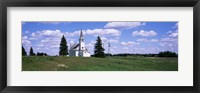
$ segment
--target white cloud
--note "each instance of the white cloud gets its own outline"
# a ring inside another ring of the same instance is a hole
[[[104,35],[111,36],[120,36],[121,34],[122,33],[118,30],[114,29],[94,29],[90,30],[92,29],[88,29],[86,30],[82,30],[84,35],[91,35],[95,36],[100,35],[100,36]],[[80,31],[76,31],[72,32],[68,32],[64,33],[67,34],[65,35],[71,37],[75,36],[79,36],[80,35]]]
[[[105,37],[101,37],[99,38],[103,41],[107,41],[107,38]]]
[[[160,40],[156,39],[151,39],[150,42],[158,42]]]
[[[109,39],[105,37],[100,37],[103,43],[118,43],[119,42],[118,39],[109,38],[111,39]]]
[[[142,39],[137,39],[138,42],[158,42],[160,40],[156,39],[149,39],[149,40],[145,38],[140,38]]]
[[[22,44],[25,46],[31,46],[31,42],[28,40],[22,40]]]
[[[114,29],[120,28],[118,29],[125,28],[126,29],[133,28],[141,26],[144,26],[146,24],[142,22],[111,22],[107,23],[104,27],[105,28],[116,28]]]
[[[46,43],[57,42],[55,43],[60,42],[60,38],[45,38],[41,40],[42,43]]]
[[[168,31],[167,34],[170,34],[174,31]]]
[[[121,42],[121,45],[125,46],[134,45],[139,45],[141,43],[129,41],[127,42]]]
[[[30,40],[39,40],[36,38],[32,37],[30,38],[28,39]]]
[[[167,47],[172,47],[176,46],[176,44],[165,42],[164,43],[160,43],[159,42],[160,46]]]
[[[31,42],[29,41],[27,36],[23,36],[22,39],[22,45],[27,47],[30,46],[31,46]]]
[[[118,43],[119,41],[115,39],[111,39],[109,40],[108,41],[108,42],[113,43]]]
[[[160,44],[159,42],[160,46],[161,46],[166,50],[173,51],[177,52],[178,48],[178,30],[174,30],[176,31],[168,31],[167,33],[167,37],[161,38],[160,40]],[[177,24],[178,26],[178,23]]]
[[[32,33],[31,36],[34,37],[44,36],[53,37],[59,37],[63,35],[63,33],[59,30],[43,30],[41,31],[37,31]]]
[[[22,39],[27,39],[28,37],[27,36],[23,36]]]
[[[74,43],[75,40],[72,38],[66,37],[66,34],[62,32],[59,30],[43,30],[41,31],[37,31],[32,33],[30,38],[28,39],[30,40],[34,40],[36,41],[32,41],[36,43],[31,47],[35,47],[35,52],[45,52],[50,55],[58,55],[59,48],[60,42],[62,36],[63,36],[64,34],[68,44],[68,49],[70,46],[69,47],[70,43]],[[54,52],[51,51],[54,50]],[[26,38],[25,36],[24,38]],[[58,52],[55,52],[56,51]]]
[[[141,31],[136,31],[132,32],[132,36],[142,36],[146,37],[151,36],[156,36],[158,34],[156,32],[152,30],[148,31],[140,30]]]
[[[149,40],[145,38],[140,38],[142,39],[137,39],[138,42],[149,42]]]
[[[178,32],[174,32],[170,34],[169,37],[178,37]]]
[[[22,43],[25,44],[30,44],[32,43],[28,40],[22,40]]]
[[[114,29],[92,29],[94,30],[87,29],[89,30],[84,30],[85,32],[85,34],[90,35],[103,35],[116,36],[120,36],[121,34],[122,33],[118,30]]]
[[[34,31],[31,35],[32,37],[36,36],[36,33]]]
[[[85,30],[82,30],[84,35],[91,35],[95,36],[100,35],[100,36],[104,35],[111,36],[120,36],[121,34],[122,33],[118,30],[114,29],[89,29]],[[66,32],[65,35],[69,37],[79,36],[80,35],[80,31],[75,31],[73,32]]]
[[[173,51],[177,53],[178,51],[178,30],[174,31],[168,31],[167,33],[167,37],[161,38],[160,41],[159,45],[162,46],[162,50],[160,51]]]
[[[78,36],[80,35],[80,31],[75,31],[73,32],[65,32],[65,35],[69,37]]]
[[[38,31],[31,33],[31,37],[28,39],[33,40],[42,40],[46,38],[50,38],[48,37],[53,38],[61,38],[63,34],[64,35],[64,33],[63,33],[59,30],[41,30],[43,31]]]
[[[62,34],[60,30],[44,30],[42,31],[38,34],[45,36],[54,36],[52,37],[58,36],[59,37],[63,35],[63,32]]]
[[[161,40],[159,41],[164,42],[171,42],[178,41],[178,39],[172,38],[166,37],[168,38],[161,38]]]
[[[169,37],[172,37],[177,38],[178,36],[178,30],[174,30],[176,31],[168,31],[167,33]]]

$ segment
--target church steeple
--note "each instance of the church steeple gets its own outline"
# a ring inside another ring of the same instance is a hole
[[[82,31],[81,29],[80,36],[79,40],[82,41],[84,40]]]
[[[79,56],[83,56],[83,53],[85,49],[84,38],[83,37],[83,33],[81,29],[80,33],[79,42]]]

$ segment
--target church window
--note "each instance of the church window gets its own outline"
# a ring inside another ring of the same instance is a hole
[[[83,47],[82,48],[83,50]]]

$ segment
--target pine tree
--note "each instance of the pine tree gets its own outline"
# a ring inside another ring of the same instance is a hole
[[[35,56],[35,52],[34,54],[33,50],[31,46],[29,54],[31,56]]]
[[[23,46],[22,47],[22,56],[27,56],[27,54]]]
[[[102,46],[102,42],[99,36],[98,35],[96,42],[94,50],[95,48],[94,52],[94,56],[97,57],[99,57],[104,58],[105,56],[104,50],[105,50]]]
[[[64,36],[64,34],[62,38],[61,37],[60,48],[59,55],[65,56],[68,55],[68,49],[67,42]]]

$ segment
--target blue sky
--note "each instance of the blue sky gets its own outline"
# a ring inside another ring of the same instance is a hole
[[[150,53],[158,53],[161,51],[170,51],[178,53],[178,22],[60,22],[54,22],[50,21],[46,22],[22,22],[22,44],[28,54],[31,46],[35,53],[40,52],[44,52],[50,55],[58,55],[60,40],[63,34],[67,40],[68,46],[68,50],[71,45],[78,43],[78,41],[80,34],[80,30],[83,30],[86,47],[91,54],[93,54],[95,41],[98,35],[102,38],[103,46],[105,49],[105,53],[109,52],[108,51],[108,43],[110,43],[110,53],[114,54],[121,53],[137,53],[141,54]]]

